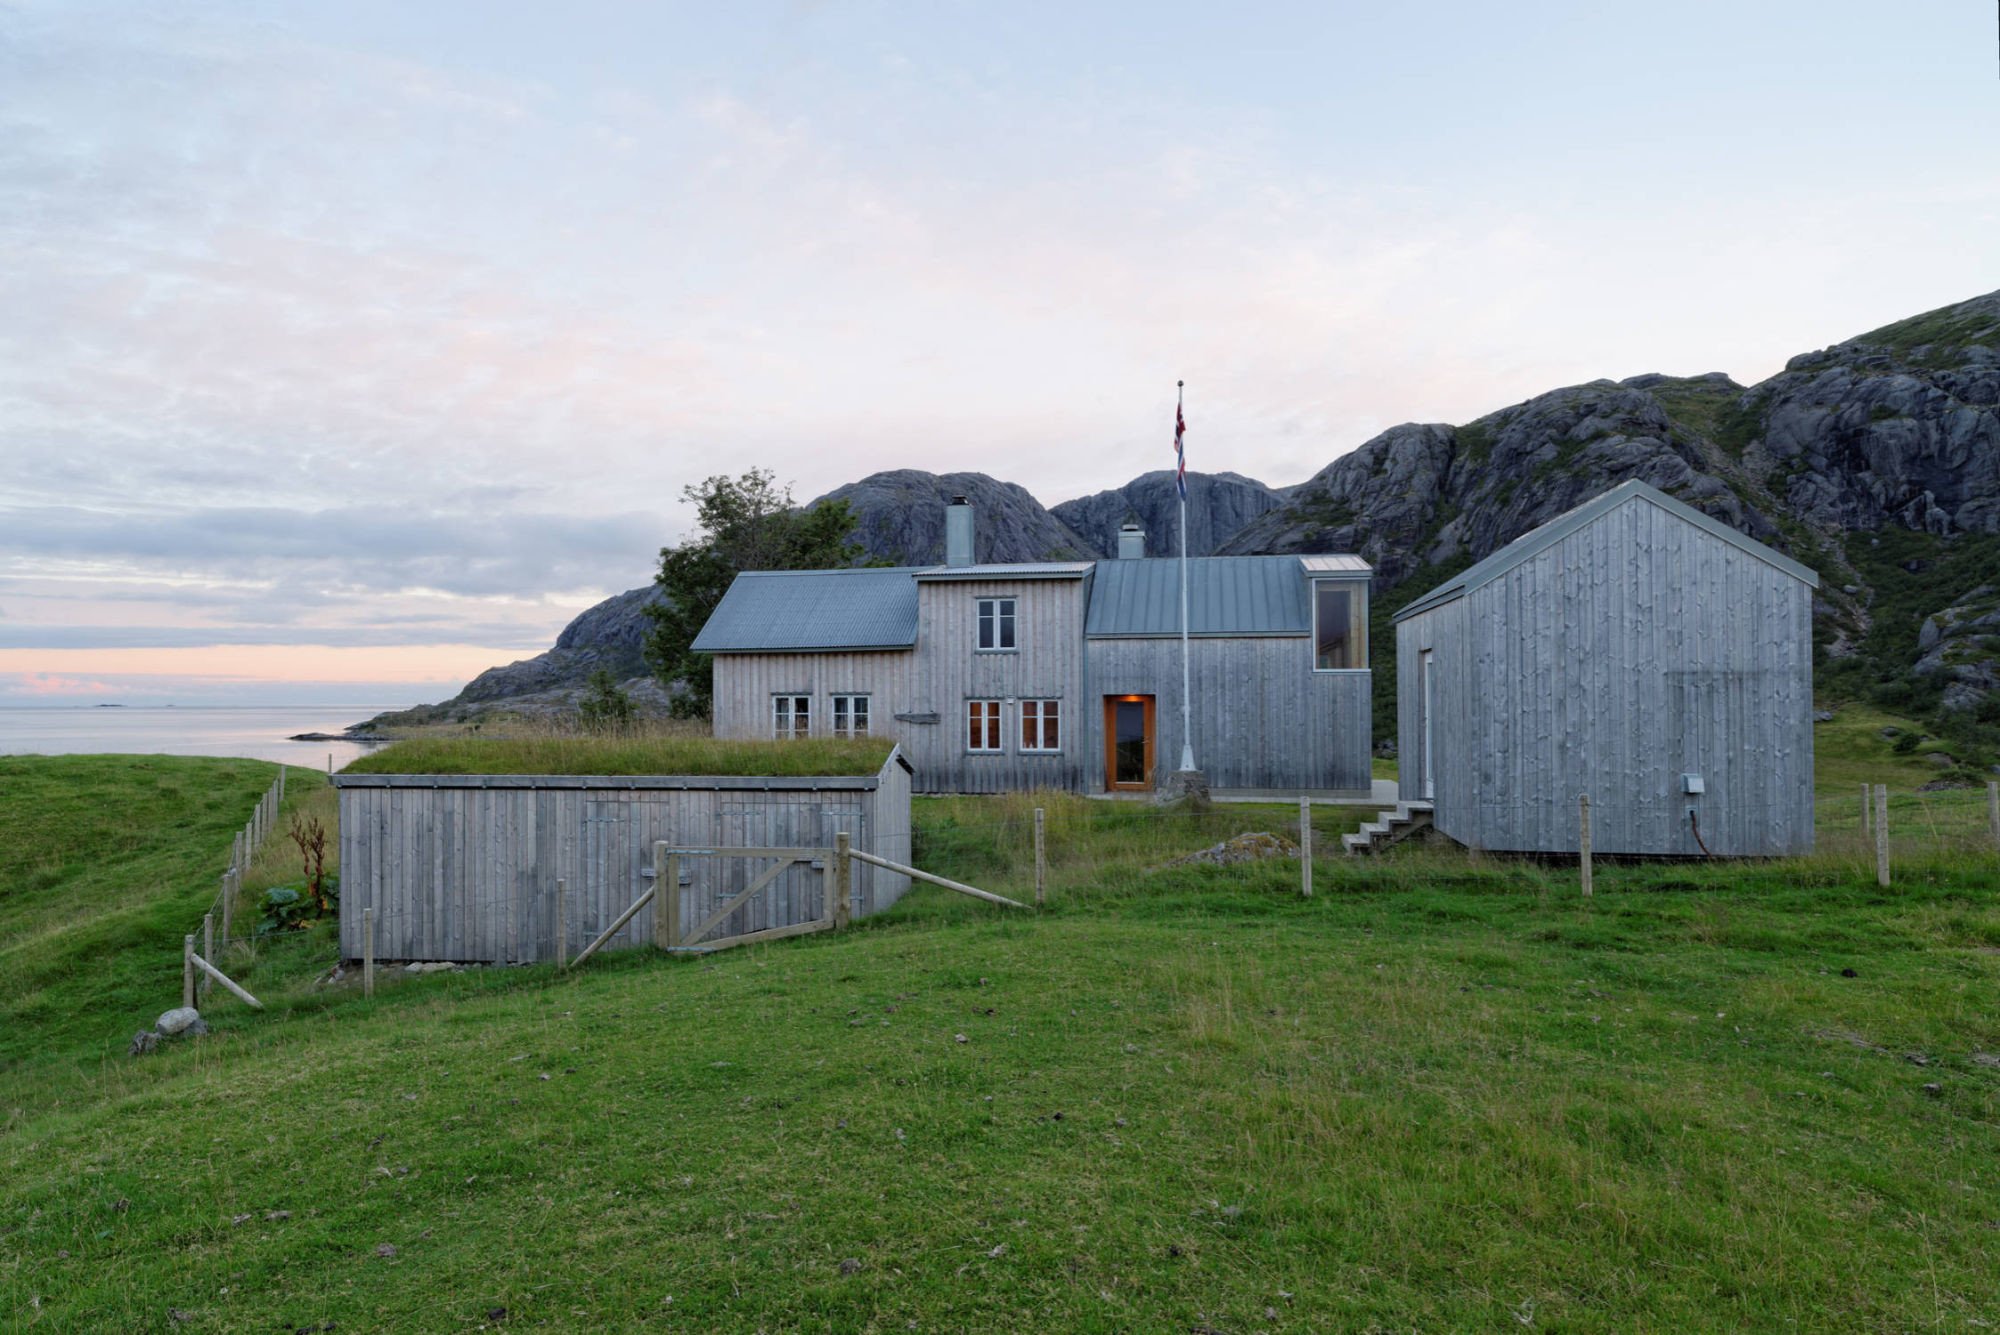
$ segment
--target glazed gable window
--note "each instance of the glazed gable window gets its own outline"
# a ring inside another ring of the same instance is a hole
[[[977,649],[985,651],[1011,651],[1017,649],[1016,619],[1017,600],[1012,598],[982,598],[977,601]]]
[[[1316,581],[1313,586],[1315,670],[1351,670],[1367,668],[1367,585],[1359,580]]]

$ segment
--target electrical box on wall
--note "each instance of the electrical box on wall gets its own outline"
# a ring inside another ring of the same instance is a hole
[[[1702,795],[1705,791],[1703,776],[1697,773],[1684,773],[1682,777],[1683,793],[1687,795]]]

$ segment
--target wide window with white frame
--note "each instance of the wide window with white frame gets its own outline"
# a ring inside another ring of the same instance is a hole
[[[995,700],[971,700],[967,702],[967,750],[973,753],[998,753],[1005,750],[1001,719],[1001,701]]]
[[[1062,741],[1060,700],[1040,699],[1020,701],[1020,750],[1025,753],[1052,753],[1060,751]]]
[[[982,598],[977,600],[977,630],[976,647],[982,651],[1017,651],[1017,600],[1013,598]]]
[[[831,697],[831,715],[832,733],[837,738],[854,738],[870,736],[870,696],[863,694],[836,694]]]
[[[811,716],[811,697],[807,695],[784,694],[773,696],[773,736],[780,740],[804,739],[810,736]]]
[[[1368,618],[1367,583],[1359,580],[1320,580],[1313,583],[1315,670],[1359,670],[1368,668],[1367,645]]]

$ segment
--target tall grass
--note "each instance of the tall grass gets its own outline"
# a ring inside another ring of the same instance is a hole
[[[548,729],[444,736],[426,735],[400,740],[352,762],[342,772],[354,774],[688,776],[743,775],[785,777],[871,775],[879,771],[894,745],[886,739],[723,740],[672,729],[639,728],[600,733]]]

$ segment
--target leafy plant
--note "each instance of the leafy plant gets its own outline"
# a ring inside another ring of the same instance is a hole
[[[584,727],[593,731],[619,732],[633,724],[636,712],[632,699],[620,688],[610,669],[601,667],[593,671],[587,681],[586,691],[579,704],[579,716]]]
[[[256,930],[260,936],[295,930],[303,930],[336,912],[338,902],[337,877],[329,876],[323,879],[317,892],[303,885],[289,885],[273,887],[264,894],[261,914]]]

